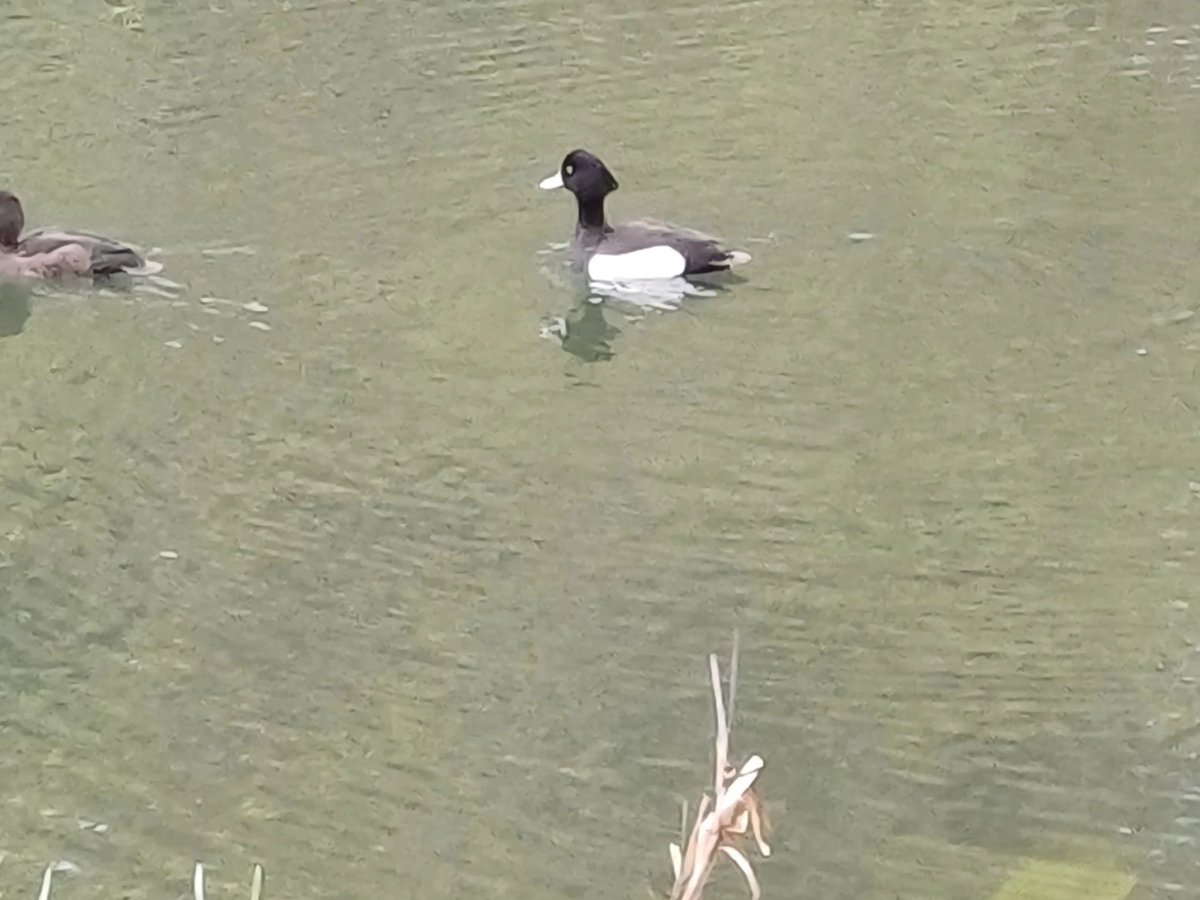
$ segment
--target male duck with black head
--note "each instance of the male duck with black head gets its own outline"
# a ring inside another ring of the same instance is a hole
[[[612,225],[607,222],[604,209],[605,198],[618,188],[618,182],[602,161],[586,150],[578,149],[566,154],[557,173],[540,182],[539,187],[547,190],[565,187],[575,196],[578,208],[578,219],[572,244],[573,258],[593,280],[611,282],[664,279],[724,271],[750,261],[749,253],[723,248],[718,239],[693,230],[647,220]]]
[[[0,275],[21,276],[37,278],[59,278],[71,276],[88,276],[96,278],[120,274],[143,275],[161,271],[161,264],[147,261],[134,246],[94,234],[53,229],[41,229],[22,236],[24,213],[18,197],[9,192],[0,190]]]

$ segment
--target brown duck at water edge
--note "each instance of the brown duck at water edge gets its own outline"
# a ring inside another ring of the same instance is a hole
[[[77,276],[99,277],[119,274],[144,275],[161,271],[161,264],[147,261],[138,249],[131,245],[86,232],[76,232],[53,228],[40,229],[22,236],[24,213],[18,197],[9,192],[0,190],[0,275],[46,278]]]

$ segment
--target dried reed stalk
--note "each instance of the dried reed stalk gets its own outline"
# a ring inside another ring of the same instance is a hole
[[[753,900],[758,900],[761,894],[759,882],[749,860],[740,848],[741,840],[750,831],[762,857],[768,857],[771,851],[763,836],[766,826],[763,803],[752,787],[766,765],[760,755],[751,755],[738,769],[729,765],[729,744],[737,676],[738,642],[735,634],[730,669],[730,691],[727,705],[722,689],[720,668],[715,653],[708,658],[716,721],[714,781],[712,793],[706,792],[701,799],[683,851],[676,842],[668,845],[675,878],[669,900],[699,900],[720,855],[724,854],[735,864],[747,882]],[[683,813],[683,825],[686,830],[687,806],[685,801]]]
[[[261,900],[265,878],[265,872],[261,864],[255,863],[253,867],[250,894],[250,900]],[[205,900],[205,881],[203,865],[197,861],[193,875],[193,900]],[[50,900],[52,877],[56,864],[50,864],[46,869],[44,873],[38,900]]]

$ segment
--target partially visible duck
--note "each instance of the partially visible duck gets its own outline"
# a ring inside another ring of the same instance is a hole
[[[0,191],[0,274],[47,278],[59,278],[72,275],[93,277],[120,274],[149,274],[161,270],[161,264],[147,262],[138,249],[131,245],[86,232],[72,232],[54,228],[41,229],[22,236],[24,214],[18,197],[6,191]]]
[[[557,173],[540,182],[539,187],[547,190],[565,187],[576,197],[578,218],[571,250],[575,258],[593,280],[611,282],[633,280],[662,279],[723,271],[751,260],[749,253],[722,248],[719,239],[693,230],[654,221],[639,221],[610,225],[605,218],[604,203],[606,196],[618,188],[618,182],[602,161],[586,150],[578,149],[566,154]]]

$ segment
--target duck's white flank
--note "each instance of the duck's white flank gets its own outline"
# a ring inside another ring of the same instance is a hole
[[[587,267],[589,276],[593,279],[603,281],[615,281],[672,278],[683,274],[687,263],[683,254],[669,246],[659,245],[621,254],[611,254],[597,253],[590,258]]]

